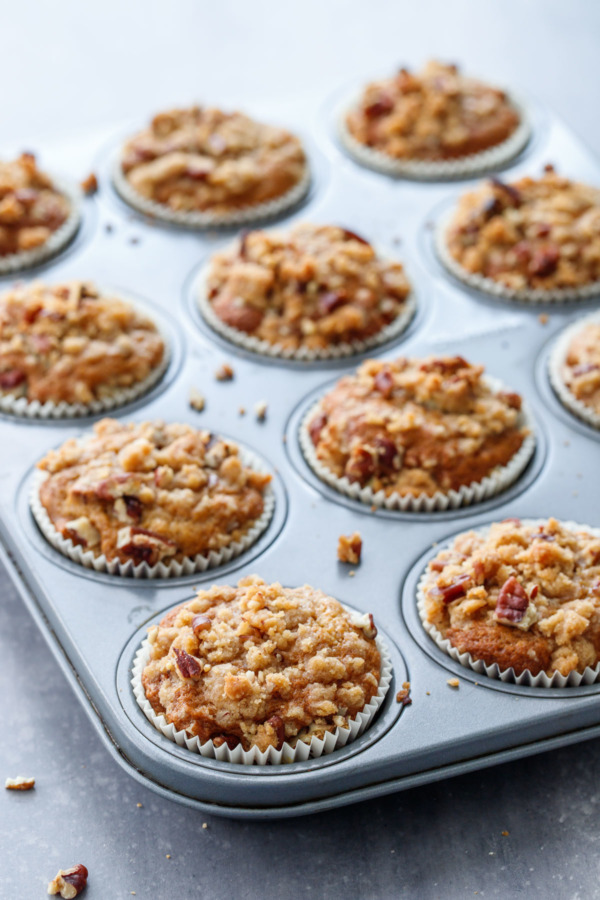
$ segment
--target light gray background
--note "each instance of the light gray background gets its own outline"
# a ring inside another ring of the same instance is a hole
[[[243,898],[312,896],[454,898],[470,897],[585,898],[599,897],[600,740],[316,817],[268,823],[244,823],[208,817],[160,799],[131,780],[106,754],[16,593],[0,571],[0,695],[2,699],[1,777],[32,773],[38,786],[31,794],[0,793],[0,897],[26,899],[44,896],[46,883],[59,867],[83,861],[91,871],[88,898],[188,898]],[[600,80],[600,6],[592,0],[503,0],[383,2],[379,0],[305,0],[301,2],[123,2],[2,3],[0,40],[1,143],[42,149],[58,138],[145,115],[166,105],[201,98],[251,109],[253,98],[320,105],[339,83],[388,71],[401,62],[417,63],[438,55],[499,82],[520,86],[552,106],[593,149],[600,150],[598,91]]]

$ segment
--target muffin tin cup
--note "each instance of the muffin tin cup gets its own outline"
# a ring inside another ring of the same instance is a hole
[[[78,230],[81,220],[82,193],[78,186],[66,180],[52,177],[52,185],[64,196],[69,200],[70,210],[68,217],[60,227],[50,234],[49,238],[41,246],[0,257],[0,276],[7,274],[16,273],[39,265],[57,254],[70,243]]]
[[[562,370],[568,352],[569,346],[574,337],[589,324],[600,324],[600,313],[596,312],[591,315],[578,320],[564,330],[554,345],[548,360],[548,374],[550,382],[556,394],[565,407],[579,418],[596,429],[600,429],[600,414],[576,398],[565,382],[563,376]]]
[[[552,688],[575,687],[592,684],[600,680],[600,661],[593,667],[586,667],[582,673],[574,671],[566,676],[556,672],[550,677],[544,671],[536,675],[526,670],[518,676],[513,668],[503,669],[497,664],[488,665],[481,660],[474,659],[470,653],[466,652],[461,653],[444,637],[437,627],[427,621],[425,605],[426,601],[425,587],[429,579],[429,573],[426,568],[419,580],[417,587],[417,610],[423,626],[425,630],[441,650],[464,667],[469,668],[478,674],[505,682],[532,687]],[[562,525],[572,531],[584,530],[600,538],[600,529],[578,524],[571,521],[561,521]],[[523,524],[536,526],[544,523],[544,519],[522,519]],[[489,526],[473,529],[475,533],[485,535],[489,532]]]
[[[352,102],[346,102],[337,115],[337,129],[339,138],[343,146],[352,157],[362,165],[388,175],[433,181],[457,179],[483,173],[500,167],[520,153],[528,142],[531,136],[530,116],[524,104],[511,95],[509,101],[519,114],[520,122],[514,132],[503,142],[479,152],[455,159],[441,160],[440,161],[397,159],[363,144],[354,137],[347,128],[346,115],[359,104],[360,96],[355,96]]]
[[[437,256],[446,269],[456,278],[470,287],[498,298],[531,304],[548,303],[563,303],[583,301],[600,295],[600,280],[579,287],[546,289],[542,288],[530,288],[514,289],[483,275],[469,272],[453,258],[448,248],[446,237],[454,209],[441,219],[434,230],[434,245]]]
[[[164,715],[156,714],[145,695],[142,683],[142,673],[150,658],[150,647],[148,639],[144,640],[134,659],[131,683],[136,701],[150,722],[166,737],[180,746],[202,756],[221,761],[249,765],[286,764],[321,757],[349,744],[368,728],[384,700],[392,679],[392,666],[389,652],[381,638],[375,637],[381,658],[380,682],[377,693],[356,717],[350,720],[348,728],[337,727],[334,732],[328,732],[323,739],[313,736],[309,743],[298,739],[295,747],[285,742],[280,750],[270,746],[266,751],[260,751],[256,746],[245,752],[240,744],[231,750],[226,743],[217,747],[212,740],[201,743],[199,738],[190,736],[186,731],[176,729],[173,724],[168,723]],[[354,621],[365,619],[342,604],[343,608],[352,614]]]
[[[208,211],[190,211],[172,210],[167,206],[144,197],[135,190],[122,171],[120,155],[116,156],[112,168],[112,181],[117,192],[126,203],[138,211],[154,219],[177,225],[201,229],[215,227],[235,227],[275,217],[292,208],[304,198],[310,187],[312,178],[309,165],[307,161],[302,178],[284,194],[265,202],[246,206],[226,213],[219,213]]]
[[[239,556],[253,545],[267,528],[272,518],[275,506],[275,495],[272,487],[268,486],[263,494],[264,509],[260,517],[252,524],[241,538],[220,549],[186,558],[181,562],[173,560],[149,566],[145,561],[135,565],[131,559],[124,564],[117,559],[109,559],[103,554],[96,554],[91,550],[87,550],[67,539],[56,529],[40,499],[40,487],[49,474],[41,470],[35,471],[29,496],[29,506],[35,520],[46,540],[63,555],[86,568],[119,576],[132,577],[137,579],[170,578],[185,576],[220,566]],[[244,464],[261,473],[267,472],[257,457],[245,448],[239,447],[239,456]]]
[[[305,460],[316,475],[324,482],[339,492],[366,505],[380,507],[390,510],[422,512],[442,511],[466,506],[486,500],[506,490],[524,471],[534,454],[536,443],[533,420],[525,403],[521,411],[520,426],[528,427],[530,431],[517,452],[505,466],[498,466],[482,480],[447,492],[438,491],[433,495],[403,496],[399,494],[386,495],[383,490],[375,492],[369,487],[362,487],[358,484],[350,482],[348,478],[337,476],[318,459],[308,428],[310,422],[319,410],[321,399],[308,410],[303,418],[299,430],[299,443]],[[495,391],[503,390],[503,384],[497,379],[487,376],[484,381]]]

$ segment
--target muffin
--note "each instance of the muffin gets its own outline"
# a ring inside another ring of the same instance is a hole
[[[30,153],[22,153],[17,159],[0,163],[0,272],[8,271],[35,264],[60,249],[73,235],[78,224],[79,216],[74,196],[70,196],[64,186],[59,186],[46,174],[38,168],[35,156]]]
[[[588,423],[596,427],[600,427],[600,315],[596,313],[571,325],[559,338],[551,355],[549,369],[551,382],[557,394],[565,406]]]
[[[476,162],[478,154],[500,147],[510,156],[519,150],[527,137],[522,114],[503,91],[461,74],[456,66],[431,60],[419,74],[413,74],[404,67],[394,76],[368,84],[357,101],[345,114],[342,125],[342,136],[350,150],[358,154],[360,161],[377,165],[377,160],[392,171],[395,163],[400,173],[406,164],[412,164],[418,173],[418,164],[434,164],[431,171],[443,172],[449,161]],[[506,143],[519,130],[525,132],[517,142]],[[508,157],[504,153],[496,160],[489,156],[489,163]]]
[[[270,476],[247,464],[236,444],[185,424],[151,422],[126,424],[106,418],[95,425],[91,437],[67,440],[58,450],[52,450],[37,464],[43,475],[32,508],[45,536],[60,550],[85,565],[90,558],[81,554],[88,553],[121,574],[127,573],[134,567],[145,563],[144,574],[160,563],[167,567],[187,561],[205,568],[207,560],[214,565],[242,551],[266,526],[271,498],[267,498]],[[195,571],[189,566],[183,571]]]
[[[13,410],[15,400],[22,398],[27,405],[73,407],[82,412],[93,405],[106,408],[140,393],[159,377],[166,361],[165,344],[154,323],[127,302],[109,293],[102,293],[91,283],[74,281],[51,285],[42,283],[18,284],[0,296],[0,406]]]
[[[144,211],[172,220],[196,224],[240,221],[273,212],[297,201],[308,186],[308,165],[300,139],[286,130],[257,122],[240,112],[227,113],[215,108],[193,107],[166,111],[155,116],[148,127],[128,140],[124,145],[117,169],[117,186],[128,202]]]
[[[420,614],[425,625],[448,651],[471,656],[465,664],[480,662],[501,672],[509,670],[516,676],[524,674],[567,677],[574,673],[582,674],[600,661],[600,531],[551,519],[540,521],[508,519],[484,529],[461,534],[431,561],[420,586]]]
[[[356,352],[399,333],[408,323],[414,309],[410,285],[401,264],[379,257],[372,246],[359,235],[340,227],[304,223],[284,232],[258,230],[245,233],[228,249],[214,255],[202,276],[199,291],[200,309],[211,326],[234,342],[261,353],[302,358],[312,358]]]
[[[424,502],[434,497],[445,508],[450,497],[454,506],[496,493],[514,480],[529,460],[534,444],[518,394],[506,391],[484,376],[484,368],[457,357],[400,358],[394,361],[367,360],[352,375],[345,376],[309,411],[301,430],[301,441],[305,456],[317,475],[339,490],[365,502],[405,508],[424,508]]]
[[[285,743],[291,748],[350,728],[351,724],[377,697],[382,677],[382,663],[372,616],[359,616],[344,609],[338,601],[311,587],[284,588],[280,583],[268,584],[256,575],[241,579],[236,587],[216,586],[198,592],[196,598],[168,612],[159,625],[149,628],[149,652],[141,676],[143,699],[148,700],[155,717],[161,716],[177,730],[196,740],[196,750],[209,741],[215,749],[225,745],[245,751],[280,751]]]
[[[540,178],[523,177],[509,184],[494,178],[462,196],[448,223],[438,234],[441,256],[453,273],[468,283],[494,293],[525,299],[567,299],[596,292],[600,287],[600,190],[559,176],[549,164]]]

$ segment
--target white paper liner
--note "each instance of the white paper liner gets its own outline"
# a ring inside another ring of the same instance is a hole
[[[456,261],[449,251],[446,236],[454,211],[454,209],[443,217],[437,225],[434,232],[434,243],[436,252],[440,260],[450,273],[467,285],[485,293],[504,299],[529,303],[549,303],[574,302],[588,299],[600,295],[600,280],[589,284],[571,288],[527,288],[515,289],[480,274],[468,272],[461,264]]]
[[[600,681],[600,661],[593,667],[586,667],[583,673],[573,672],[566,676],[556,672],[550,678],[544,671],[535,676],[527,670],[517,676],[512,667],[508,669],[501,669],[498,664],[487,665],[481,660],[475,660],[469,652],[460,653],[441,633],[435,625],[427,622],[425,607],[425,585],[429,578],[429,573],[427,567],[419,580],[417,588],[417,609],[424,628],[441,650],[463,666],[471,669],[478,674],[487,676],[496,680],[534,687],[550,688],[586,685]],[[561,521],[562,525],[572,531],[586,531],[595,536],[600,537],[600,529],[578,524],[571,521]],[[523,524],[536,526],[545,523],[544,519],[522,519]],[[483,535],[488,533],[490,525],[482,528],[468,529]],[[450,545],[459,535],[455,535],[447,544],[441,545],[440,549]]]
[[[65,196],[69,200],[70,210],[68,217],[60,227],[52,232],[44,244],[34,248],[0,257],[0,275],[17,272],[38,265],[56,254],[70,242],[79,228],[81,217],[81,206],[82,194],[80,189],[72,183],[51,175],[52,187]]]
[[[223,322],[214,311],[206,290],[206,282],[209,270],[209,264],[198,275],[194,288],[198,307],[203,317],[212,329],[232,343],[257,354],[275,358],[293,359],[309,362],[317,360],[336,359],[362,353],[397,337],[407,329],[417,309],[417,301],[413,288],[404,302],[403,309],[395,319],[377,333],[365,339],[342,343],[326,348],[311,349],[306,347],[288,348],[250,335]]]
[[[299,443],[305,459],[312,470],[320,479],[344,495],[370,506],[382,507],[391,510],[426,512],[448,510],[481,502],[507,489],[523,472],[533,455],[536,443],[533,420],[525,401],[522,406],[518,427],[528,427],[530,432],[525,438],[520,448],[505,466],[498,466],[480,481],[461,486],[460,490],[438,491],[433,495],[421,494],[416,496],[388,495],[382,490],[376,492],[371,489],[349,481],[347,477],[338,477],[318,459],[315,447],[309,434],[308,425],[320,407],[320,399],[308,411],[303,418],[299,430]],[[500,380],[489,376],[483,376],[487,385],[496,393],[505,389]]]
[[[208,758],[245,765],[260,765],[290,763],[321,757],[349,744],[368,728],[384,700],[392,680],[392,666],[390,656],[385,644],[377,635],[375,639],[381,658],[380,680],[377,693],[356,717],[349,721],[349,728],[337,727],[334,732],[328,732],[322,739],[315,736],[307,743],[299,739],[294,748],[285,742],[280,750],[270,747],[265,751],[260,751],[256,746],[245,752],[240,744],[232,750],[225,744],[217,748],[211,740],[201,743],[199,738],[189,736],[186,731],[178,730],[161,714],[157,716],[145,695],[141,680],[143,671],[150,658],[150,647],[148,639],[144,640],[134,659],[131,683],[136,701],[148,719],[163,735],[179,745]],[[355,611],[341,604],[346,611],[352,614],[355,621],[363,618]]]
[[[0,411],[13,415],[31,418],[49,419],[72,418],[97,415],[127,404],[149,392],[161,379],[169,366],[171,355],[171,349],[167,339],[157,323],[152,320],[163,342],[163,356],[160,363],[142,380],[127,387],[113,389],[110,393],[87,404],[47,401],[41,404],[38,400],[29,401],[26,397],[0,392]],[[145,310],[134,303],[128,298],[121,298],[147,318],[151,318]],[[118,296],[111,292],[110,297]]]
[[[303,198],[309,189],[311,182],[311,171],[307,161],[301,179],[284,194],[265,202],[246,206],[226,213],[218,213],[211,211],[191,211],[171,210],[166,204],[162,204],[144,197],[135,190],[122,171],[120,154],[117,154],[112,169],[113,185],[123,200],[138,211],[153,218],[174,224],[195,228],[226,227],[243,225],[256,221],[274,217],[291,208]]]
[[[84,567],[108,574],[138,578],[169,578],[185,576],[220,566],[237,557],[255,543],[268,526],[275,508],[275,493],[269,484],[263,494],[263,512],[242,537],[218,551],[212,550],[205,554],[198,554],[193,557],[187,557],[181,562],[174,560],[163,562],[150,566],[145,561],[135,565],[132,560],[122,563],[117,559],[107,559],[104,554],[97,554],[92,550],[86,550],[61,534],[57,531],[40,499],[40,487],[49,474],[41,470],[36,470],[33,476],[29,499],[30,509],[43,535],[52,546],[65,556]],[[247,449],[238,445],[240,459],[246,465],[261,473],[266,471],[257,457]]]
[[[514,157],[525,147],[531,136],[530,118],[524,104],[512,95],[508,99],[520,116],[520,121],[514,132],[501,143],[477,153],[472,153],[458,158],[439,161],[396,159],[380,151],[363,144],[354,137],[347,128],[346,115],[359,104],[360,95],[356,95],[351,103],[346,102],[337,116],[339,138],[345,148],[354,159],[364,166],[392,176],[403,176],[424,180],[451,180],[496,169]]]
[[[564,381],[562,371],[571,340],[589,324],[600,324],[600,313],[596,312],[591,315],[577,320],[563,331],[556,342],[551,352],[548,363],[548,373],[552,387],[564,406],[585,422],[595,428],[600,430],[600,414],[577,398],[568,387]]]

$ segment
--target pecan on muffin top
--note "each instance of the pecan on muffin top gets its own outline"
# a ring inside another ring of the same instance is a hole
[[[121,160],[122,172],[134,190],[143,197],[163,205],[174,211],[206,211],[224,213],[259,204],[281,197],[302,180],[306,173],[307,162],[300,140],[286,130],[257,122],[240,112],[226,113],[218,109],[194,107],[166,111],[155,116],[148,127],[128,140],[123,148]]]
[[[287,350],[302,348],[317,350],[374,336],[403,313],[411,289],[402,265],[379,257],[371,245],[355,233],[337,226],[305,224],[296,225],[289,233],[258,231],[244,233],[234,246],[212,257],[207,275],[205,289],[214,314],[225,324],[242,332]]]
[[[345,121],[349,132],[358,142],[395,159],[439,161],[469,156],[502,143],[514,132],[520,122],[520,116],[503,91],[462,75],[456,66],[430,61],[418,75],[403,68],[393,77],[371,83],[365,88],[357,106],[348,112]]]
[[[566,386],[576,399],[596,414],[600,414],[600,321],[582,323],[580,330],[575,333],[568,346],[566,355],[561,368],[561,375]]]
[[[520,422],[521,397],[517,393],[495,392],[483,378],[484,366],[472,365],[459,356],[421,359],[400,358],[394,361],[366,360],[354,374],[343,377],[320,401],[307,426],[319,462],[336,476],[389,495],[431,496],[440,491],[444,493],[481,480],[499,466],[505,466],[520,448],[529,431]]]
[[[504,183],[495,177],[462,196],[446,230],[445,241],[450,255],[467,273],[481,275],[512,289],[532,289],[577,288],[600,280],[600,190],[559,176],[549,164],[540,178],[524,177],[512,183]]]
[[[494,524],[484,532],[472,531],[459,535],[448,549],[443,550],[432,560],[423,586],[425,621],[436,628],[460,653],[469,652],[474,659],[504,669],[513,668],[517,676],[524,672],[568,675],[572,671],[581,672],[600,661],[600,537],[578,527],[574,530],[551,517],[548,521],[529,523],[513,518]]]
[[[116,391],[143,381],[161,364],[165,351],[164,343],[153,322],[122,299],[101,292],[90,282],[74,281],[53,285],[38,282],[17,285],[0,296],[0,392],[26,397],[28,401],[79,403],[87,404],[94,400],[108,397]]]
[[[153,422],[125,424],[112,419],[105,419],[94,425],[94,432],[88,439],[70,439],[57,450],[50,451],[37,465],[49,475],[41,484],[39,498],[55,529],[67,539],[110,560],[146,562],[150,567],[161,561],[178,560],[220,550],[241,539],[262,514],[264,507],[263,494],[272,477],[256,471],[243,463],[235,444],[184,424]]]
[[[15,160],[7,162],[0,162],[0,257],[21,252],[39,247],[46,243],[49,238],[67,219],[71,209],[71,204],[67,197],[55,188],[50,178],[38,169],[35,156],[30,153],[23,153]]]
[[[217,747],[226,742],[231,748],[241,743],[245,751],[255,746],[262,751],[323,736],[339,727],[344,728],[378,692],[381,662],[375,638],[377,632],[370,615],[357,622],[335,599],[311,587],[283,588],[280,583],[268,584],[256,575],[241,579],[237,587],[215,586],[199,592],[196,598],[170,611],[149,633],[150,660],[142,672],[142,683],[147,698],[157,715],[163,714],[169,723],[204,742],[212,740]]]

